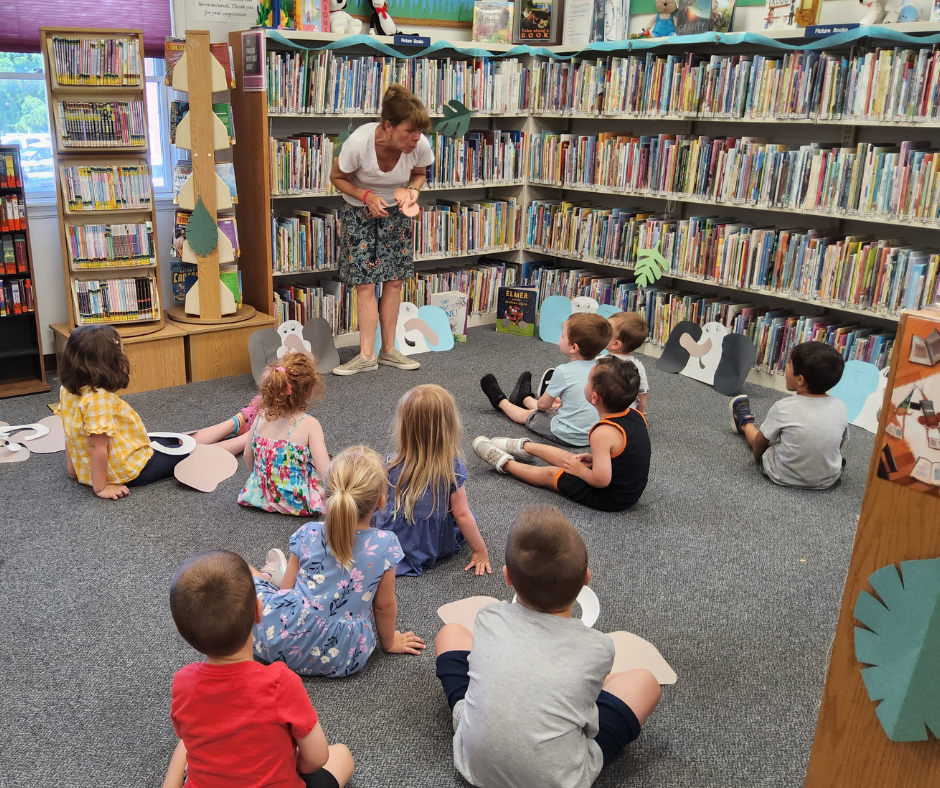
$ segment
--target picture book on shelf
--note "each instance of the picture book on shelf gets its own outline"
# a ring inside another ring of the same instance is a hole
[[[231,103],[214,103],[212,107],[214,112],[225,127],[231,146],[236,143],[233,117],[231,109]],[[175,144],[177,127],[189,110],[189,101],[173,100],[170,106],[170,142]]]
[[[628,26],[630,14],[630,0],[604,0],[605,5],[604,12],[604,32],[603,39],[598,39],[608,42],[626,40],[628,36]]]
[[[525,336],[534,336],[537,311],[538,293],[537,288],[503,287],[498,288],[496,315],[496,332]]]
[[[764,18],[764,29],[784,29],[796,27],[797,23],[795,18],[797,7],[799,0],[766,0],[766,14]]]
[[[429,303],[442,309],[448,317],[455,342],[467,342],[467,325],[468,315],[467,311],[469,300],[467,294],[459,291],[432,292],[429,297]]]
[[[675,22],[677,35],[688,35],[697,34],[710,31],[711,25],[711,0],[680,0]]]
[[[171,265],[172,287],[174,303],[181,304],[185,303],[185,297],[191,288],[198,280],[198,268],[195,264],[185,263],[181,261],[173,261]],[[241,284],[241,275],[234,265],[226,265],[220,267],[219,275],[222,282],[232,293],[238,307],[242,307]]]
[[[514,3],[509,0],[475,0],[473,7],[472,30],[472,41],[477,42],[510,44],[512,39]]]
[[[711,30],[717,32],[726,33],[731,32],[732,28],[736,0],[711,0]]]
[[[329,0],[295,0],[295,9],[299,10],[300,18],[296,26],[298,30],[310,32],[330,32],[329,27]]]
[[[552,41],[553,35],[552,24],[553,4],[556,0],[522,0],[519,17],[515,22],[514,41],[519,42],[537,42],[548,43]]]
[[[165,85],[172,86],[173,70],[185,52],[185,39],[167,38],[165,45]],[[210,44],[210,51],[223,67],[228,85],[233,89],[237,86],[232,68],[232,50],[230,44],[217,42]]]
[[[233,203],[238,204],[237,188],[234,170],[234,164],[231,162],[220,162],[215,164],[216,173],[229,189]],[[180,160],[174,166],[174,203],[177,199],[177,196],[183,184],[192,173],[192,162],[188,160]]]

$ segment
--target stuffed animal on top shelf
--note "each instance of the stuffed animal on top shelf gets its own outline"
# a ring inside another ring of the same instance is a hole
[[[888,24],[903,23],[929,20],[933,4],[928,0],[885,0],[859,0],[862,5],[870,9],[868,14],[860,20],[860,25]]]
[[[675,21],[678,4],[677,0],[655,0],[655,5],[657,13],[653,20],[651,25],[644,29],[643,34],[645,36],[654,38],[665,37],[676,35],[676,28]]]
[[[370,0],[374,10],[370,22],[371,31],[376,35],[383,34],[381,35],[391,36],[395,35],[398,31],[397,25],[389,14],[387,9],[388,4],[387,0]]]
[[[342,35],[358,35],[362,30],[362,22],[354,18],[345,11],[347,0],[329,0],[330,14],[329,20],[330,32]]]

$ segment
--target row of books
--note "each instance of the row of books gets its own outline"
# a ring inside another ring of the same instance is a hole
[[[22,183],[20,177],[20,155],[19,146],[7,149],[0,152],[0,188],[22,188]]]
[[[21,230],[25,230],[27,225],[25,210],[25,202],[22,196],[15,195],[4,195],[0,196],[0,232],[5,232]]]
[[[289,217],[272,216],[273,271],[277,273],[289,273],[322,270],[335,270],[338,265],[338,247],[339,209],[316,208],[312,211],[298,211]]]
[[[175,223],[171,257],[182,258],[186,228],[191,213],[179,210],[175,214]],[[237,259],[239,252],[238,230],[235,216],[218,214],[216,222],[219,233],[224,234],[231,244],[234,253]]]
[[[73,269],[88,269],[114,267],[131,267],[155,264],[154,238],[153,225],[151,221],[141,223],[68,225],[66,237],[70,262]]]
[[[643,314],[648,323],[650,343],[663,346],[677,323],[687,319],[702,325],[708,322],[721,322],[729,331],[750,336],[757,349],[755,367],[772,374],[783,374],[790,349],[797,343],[814,340],[826,342],[839,350],[846,360],[861,360],[883,368],[889,360],[895,334],[831,315],[799,315],[788,309],[755,305],[735,297],[678,290],[661,286],[642,288],[625,277],[608,276],[584,269],[560,267],[543,263],[527,263],[523,269],[523,286],[537,288],[540,301],[553,294],[567,297],[588,296],[603,304],[611,304],[624,310]]]
[[[198,281],[198,265],[175,260],[171,264],[171,274],[173,301],[178,304],[185,304],[186,295],[194,284]],[[241,273],[234,264],[220,265],[219,274],[220,281],[232,292],[237,307],[241,307],[243,302]]]
[[[0,272],[9,275],[29,272],[26,238],[24,234],[18,233],[12,236],[8,235],[0,237],[0,247],[2,247],[2,265],[0,265]]]
[[[32,281],[28,278],[0,279],[0,317],[5,317],[33,312],[35,308]]]
[[[334,147],[336,143],[336,135],[316,134],[297,134],[285,139],[269,138],[271,191],[273,195],[315,192],[325,194],[336,192],[329,179],[334,157]]]
[[[414,253],[416,257],[430,258],[481,252],[512,249],[518,247],[521,231],[522,212],[515,197],[502,200],[486,200],[458,201],[438,199],[433,206],[419,206],[420,210],[414,221]]]
[[[591,115],[675,116],[738,119],[882,120],[914,123],[940,119],[940,48],[936,47],[857,48],[848,53],[802,51],[765,55],[717,55],[648,53],[571,61],[543,60],[532,63],[530,107],[534,113],[567,113]]]
[[[186,40],[168,37],[165,42],[165,85],[171,87],[173,83],[173,71],[185,52]],[[222,65],[228,84],[232,90],[237,86],[232,68],[233,55],[231,46],[227,43],[220,42],[210,43],[210,53]]]
[[[235,177],[234,166],[233,162],[217,162],[215,166],[215,172],[228,189],[233,205],[238,203],[237,181]],[[179,203],[179,192],[184,183],[192,174],[192,161],[183,159],[176,162],[174,166],[174,203]]]
[[[898,316],[903,309],[919,309],[940,298],[940,252],[905,246],[900,241],[841,235],[812,229],[772,229],[730,219],[706,216],[677,220],[646,213],[640,209],[596,208],[589,205],[552,201],[533,201],[529,209],[526,239],[530,247],[543,252],[553,252],[610,265],[635,266],[644,250],[659,249],[668,264],[668,274],[839,307],[865,310],[884,316]]]
[[[152,201],[151,177],[148,163],[130,165],[94,166],[77,165],[62,168],[62,186],[68,211],[150,209]]]
[[[455,138],[436,133],[428,136],[435,156],[434,163],[427,168],[427,185],[433,187],[461,186],[476,183],[514,182],[524,178],[526,159],[526,132],[513,130],[484,130],[467,132],[463,137]]]
[[[160,315],[159,297],[156,288],[156,280],[152,277],[137,277],[94,280],[73,279],[73,285],[78,313],[78,322],[82,324],[144,321],[158,319]]]
[[[421,306],[430,303],[430,296],[435,293],[457,291],[468,295],[468,311],[477,314],[495,312],[498,291],[501,286],[516,284],[519,276],[518,266],[497,260],[482,258],[476,266],[457,270],[421,272],[403,283],[403,299]],[[316,283],[292,284],[278,283],[274,291],[275,313],[281,321],[297,320],[303,323],[314,317],[323,317],[332,325],[334,336],[358,331],[356,304],[356,289],[337,281],[324,280]]]
[[[57,101],[58,127],[62,146],[67,148],[136,147],[147,147],[147,128],[142,101]]]
[[[528,71],[518,59],[479,58],[472,60],[444,58],[401,58],[366,55],[361,56],[322,51],[293,50],[268,52],[267,77],[269,114],[336,114],[353,113],[378,114],[385,91],[393,83],[401,84],[417,95],[430,113],[439,114],[450,100],[458,100],[472,110],[485,113],[522,113],[527,107]]]
[[[937,224],[940,219],[940,149],[931,148],[929,142],[905,141],[897,145],[863,143],[850,147],[812,143],[796,147],[752,137],[743,138],[661,134],[647,137],[603,133],[594,137],[545,132],[531,137],[529,171],[532,180],[587,188],[599,186],[627,193],[646,194],[755,207]]]
[[[53,50],[52,57],[59,85],[80,86],[135,86],[141,84],[143,76],[141,53],[137,38],[80,38],[52,36]]]

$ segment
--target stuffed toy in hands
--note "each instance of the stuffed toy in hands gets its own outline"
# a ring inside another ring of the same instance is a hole
[[[341,35],[356,35],[360,33],[362,29],[362,22],[354,18],[345,11],[347,0],[329,0],[330,13],[329,22],[329,31]]]
[[[370,28],[375,35],[383,34],[389,36],[395,35],[398,31],[397,26],[388,12],[387,5],[387,0],[371,0],[374,11],[370,20]]]
[[[651,26],[646,28],[644,32],[646,36],[656,38],[676,35],[675,17],[678,9],[678,4],[677,0],[655,0],[655,5],[657,13]]]

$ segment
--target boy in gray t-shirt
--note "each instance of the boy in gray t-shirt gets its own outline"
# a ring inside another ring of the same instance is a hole
[[[814,341],[800,344],[793,348],[785,371],[787,388],[797,395],[780,400],[772,406],[759,430],[755,426],[747,395],[732,398],[730,406],[734,430],[744,435],[755,459],[760,461],[764,473],[774,482],[781,485],[811,489],[828,489],[840,478],[844,462],[840,451],[848,438],[847,410],[844,403],[826,393],[840,381],[844,368],[844,359],[836,349],[824,343]]]
[[[573,605],[582,585],[590,581],[586,548],[579,534],[556,507],[543,505],[525,507],[514,522],[507,542],[504,571],[506,581],[517,593],[516,603],[498,602],[479,610],[472,632],[458,624],[445,624],[436,637],[437,673],[451,707],[454,731],[453,748],[456,768],[467,781],[479,788],[589,788],[604,766],[640,734],[640,728],[660,700],[660,688],[655,676],[645,669],[611,673],[615,650],[611,638],[570,617]]]

